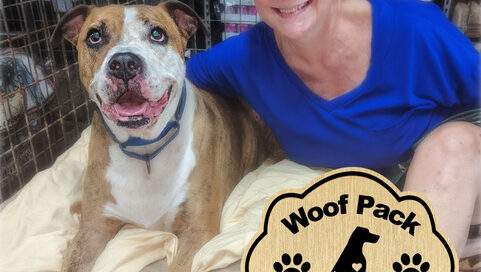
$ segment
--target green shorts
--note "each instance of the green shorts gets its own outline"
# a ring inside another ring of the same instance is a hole
[[[431,132],[436,128],[446,123],[456,121],[463,121],[471,123],[481,127],[481,108],[477,108],[479,109],[475,109],[459,113],[448,118],[426,133],[417,140],[411,148],[413,152],[417,147],[427,136]],[[404,185],[405,177],[411,161],[411,159],[400,163],[390,168],[386,169],[379,170],[379,173],[383,175],[392,182],[399,188],[402,189],[403,185]]]

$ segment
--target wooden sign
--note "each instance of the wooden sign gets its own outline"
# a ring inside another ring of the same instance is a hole
[[[401,192],[385,178],[376,172],[361,168],[344,168],[329,172],[300,191],[296,190],[284,192],[273,199],[264,212],[264,221],[259,232],[245,252],[242,261],[242,269],[246,272],[265,271],[286,272],[365,272],[392,271],[397,272],[458,271],[458,262],[457,257],[448,240],[437,228],[434,213],[426,200],[421,195],[411,192]]]

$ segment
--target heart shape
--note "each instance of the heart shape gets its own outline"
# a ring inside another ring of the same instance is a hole
[[[352,267],[355,271],[360,271],[361,267],[362,269],[362,264],[360,263],[354,263],[353,262]]]

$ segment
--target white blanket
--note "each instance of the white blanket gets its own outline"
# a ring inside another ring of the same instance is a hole
[[[90,127],[83,132],[78,142],[58,158],[52,167],[37,174],[0,212],[0,271],[58,271],[61,265],[62,255],[67,243],[78,230],[79,216],[70,212],[70,206],[81,198],[81,182],[83,173],[87,163]],[[221,222],[221,232],[198,251],[194,259],[192,271],[210,271],[217,270],[240,271],[240,261],[244,249],[258,230],[263,210],[268,200],[281,190],[291,188],[300,188],[321,174],[322,170],[314,170],[285,160],[273,165],[264,165],[245,176],[232,193],[224,206]],[[148,265],[155,262],[163,267],[173,258],[177,245],[177,237],[170,233],[142,229],[127,224],[108,245],[95,264],[93,271],[140,271]]]

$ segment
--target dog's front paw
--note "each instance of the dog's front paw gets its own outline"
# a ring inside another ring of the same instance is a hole
[[[174,262],[170,265],[169,266],[167,271],[170,272],[190,272],[192,264],[186,260],[174,260]]]

